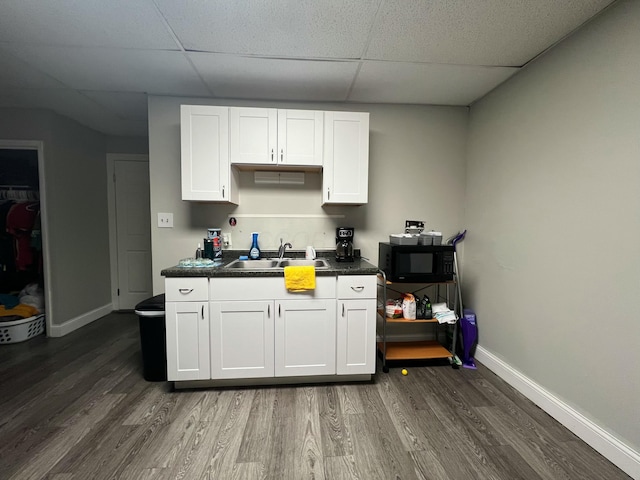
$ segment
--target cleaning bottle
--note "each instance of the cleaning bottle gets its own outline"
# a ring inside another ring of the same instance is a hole
[[[253,232],[252,235],[252,244],[249,253],[249,258],[253,260],[259,259],[261,255],[261,253],[258,244],[258,232]]]

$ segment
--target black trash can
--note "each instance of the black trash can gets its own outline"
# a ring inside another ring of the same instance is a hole
[[[143,376],[146,381],[167,381],[166,340],[165,301],[165,294],[160,294],[143,301],[136,305],[135,312],[139,318],[139,322],[143,370]]]

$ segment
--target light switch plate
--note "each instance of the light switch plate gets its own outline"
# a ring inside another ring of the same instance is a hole
[[[172,228],[173,226],[173,213],[158,213],[158,227],[161,228]]]

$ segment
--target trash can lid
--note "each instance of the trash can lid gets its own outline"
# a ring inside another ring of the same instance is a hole
[[[147,312],[151,313],[154,312],[165,312],[165,294],[163,293],[147,299],[137,304],[135,308],[136,313],[143,315]]]

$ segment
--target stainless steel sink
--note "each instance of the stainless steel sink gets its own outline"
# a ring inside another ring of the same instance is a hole
[[[286,259],[279,261],[279,267],[283,268],[287,266],[313,266],[317,268],[330,268],[326,260],[322,259],[309,260],[305,259]]]
[[[225,268],[245,269],[249,269],[253,270],[258,269],[269,269],[278,268],[278,260],[268,259],[262,259],[258,260],[235,260],[228,264]]]
[[[275,259],[262,259],[258,260],[234,260],[224,268],[254,270],[274,270],[283,269],[287,266],[313,266],[318,269],[328,269],[329,265],[325,259],[317,259],[313,260],[301,259],[285,259],[281,260]]]

